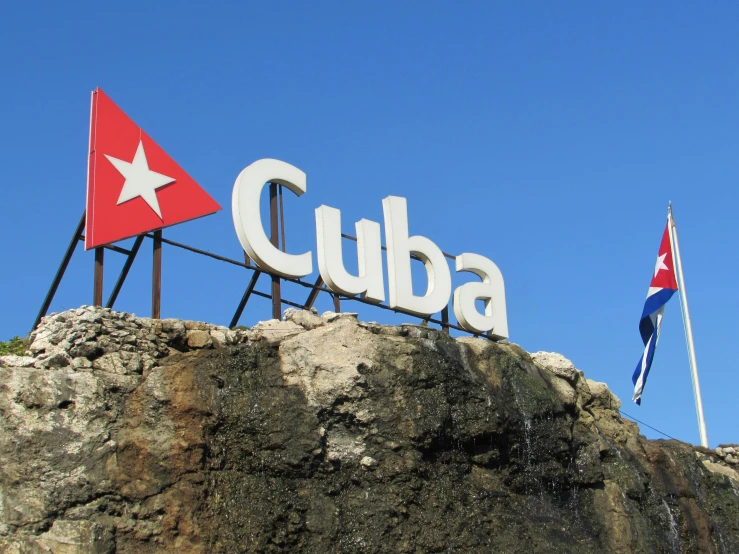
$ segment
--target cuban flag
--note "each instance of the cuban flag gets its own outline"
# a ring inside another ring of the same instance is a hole
[[[650,370],[659,336],[661,323],[665,305],[678,289],[677,281],[673,263],[673,251],[669,229],[672,222],[669,216],[668,221],[661,242],[657,259],[640,322],[639,329],[644,345],[644,351],[632,378],[634,389],[633,401],[639,405],[645,384]]]

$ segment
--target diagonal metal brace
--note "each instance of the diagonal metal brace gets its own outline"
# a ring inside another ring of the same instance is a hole
[[[127,258],[112,292],[106,304],[106,308],[112,308],[125,281],[136,256],[144,239],[144,235],[138,235],[130,251],[128,251]]]
[[[246,305],[257,283],[258,279],[261,274],[261,270],[255,270],[242,298],[230,323],[228,328],[232,328],[236,327]]]
[[[312,308],[324,282],[321,276],[319,275],[315,283],[315,287],[311,291],[305,303],[304,308],[305,310],[309,310]]]
[[[42,318],[46,315],[60,283],[74,252],[85,225],[86,217],[84,211],[82,216],[55,276],[51,286],[48,291],[40,310],[33,325],[32,330],[36,329]]]

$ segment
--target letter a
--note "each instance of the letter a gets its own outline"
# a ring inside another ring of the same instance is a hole
[[[481,255],[470,253],[463,253],[456,257],[456,272],[472,272],[482,279],[482,282],[472,282],[459,286],[454,293],[454,313],[457,320],[462,327],[468,331],[475,333],[483,333],[491,330],[494,338],[499,339],[508,338],[508,330],[506,304],[504,283],[502,274],[495,263]],[[485,311],[484,315],[478,312],[475,305],[477,300],[483,300],[485,304]]]

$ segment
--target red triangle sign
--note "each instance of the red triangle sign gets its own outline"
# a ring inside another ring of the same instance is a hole
[[[222,208],[188,174],[105,94],[98,88],[92,94],[90,140],[86,215],[85,250],[214,213]]]

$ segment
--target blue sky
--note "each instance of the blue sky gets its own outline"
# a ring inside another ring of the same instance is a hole
[[[495,260],[505,276],[511,340],[528,350],[561,351],[592,379],[608,382],[628,413],[681,440],[699,442],[678,298],[668,304],[660,344],[641,408],[631,404],[631,375],[642,350],[637,326],[664,225],[668,200],[674,203],[691,309],[710,445],[738,441],[736,409],[739,375],[734,362],[738,306],[735,208],[739,178],[739,6],[728,3],[679,6],[673,3],[336,2],[99,3],[15,3],[5,8],[0,26],[0,61],[4,70],[0,90],[0,180],[3,184],[3,269],[0,273],[0,339],[27,334],[84,205],[90,91],[99,85],[226,209],[216,215],[166,230],[165,237],[236,258],[241,255],[230,214],[230,193],[238,171],[258,158],[273,157],[292,163],[308,174],[308,193],[301,198],[286,196],[287,247],[296,252],[315,248],[314,209],[323,203],[341,209],[345,233],[362,217],[382,222],[381,199],[391,194],[408,198],[410,233],[428,236],[448,253],[475,252]],[[228,324],[249,276],[247,271],[165,247],[162,315]],[[55,312],[91,302],[93,256],[79,249],[52,307]],[[151,245],[147,242],[115,307],[145,316],[150,312]],[[270,317],[268,302],[256,299],[241,321],[247,325]],[[369,308],[360,310],[362,319],[389,322],[409,320]],[[123,260],[107,255],[106,295]],[[302,299],[306,292],[288,288],[288,297]],[[345,258],[354,258],[353,245],[346,245]],[[642,426],[647,437],[660,436]]]

